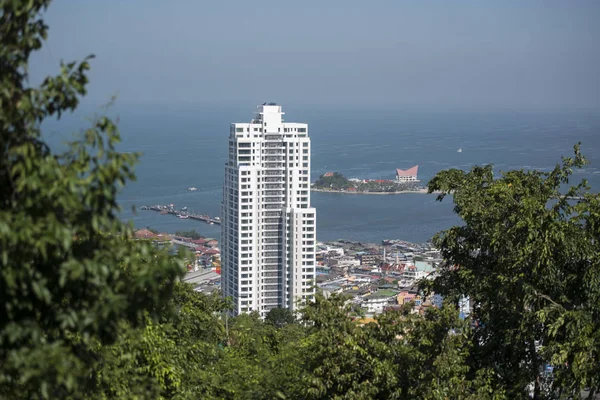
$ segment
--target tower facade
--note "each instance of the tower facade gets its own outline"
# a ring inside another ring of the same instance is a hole
[[[281,307],[293,310],[314,296],[316,227],[316,210],[310,206],[310,143],[307,124],[283,122],[282,106],[272,103],[263,103],[259,108],[250,123],[234,123],[230,125],[228,159],[226,164],[221,211],[222,227],[221,236],[222,288],[223,294],[233,299],[236,314],[257,311],[264,317],[272,308]]]

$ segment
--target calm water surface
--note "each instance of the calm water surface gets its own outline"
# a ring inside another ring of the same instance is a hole
[[[333,110],[314,110],[284,106],[287,121],[308,122],[312,144],[312,181],[326,171],[338,171],[350,178],[393,178],[395,168],[405,169],[419,164],[419,179],[426,182],[440,170],[450,168],[468,169],[474,165],[492,163],[498,171],[522,168],[549,170],[559,161],[561,155],[570,155],[573,144],[581,141],[584,154],[590,159],[591,165],[575,172],[575,180],[588,179],[596,191],[600,188],[600,118],[597,114],[578,112],[432,112]],[[131,212],[131,206],[174,203],[178,207],[187,206],[190,210],[215,216],[219,214],[229,123],[249,121],[254,108],[246,107],[179,109],[117,108],[123,139],[121,150],[143,152],[141,161],[137,168],[138,180],[127,185],[120,197],[124,219],[133,221],[136,227],[150,226],[163,231],[194,229],[207,236],[219,238],[219,227],[192,220],[183,220],[149,211]],[[407,194],[389,196],[312,193],[312,205],[317,208],[317,236],[319,240],[334,240],[340,238],[377,242],[388,237],[420,242],[428,240],[437,232],[461,222],[453,213],[450,198],[439,204],[433,195]],[[66,132],[86,125],[81,117],[72,117],[63,122],[49,124],[44,130],[55,143],[67,137]],[[189,186],[198,186],[198,192],[187,192]]]

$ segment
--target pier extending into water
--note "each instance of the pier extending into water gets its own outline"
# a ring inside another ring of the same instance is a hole
[[[221,224],[221,221],[219,217],[213,217],[206,215],[198,214],[181,210],[182,211],[177,210],[173,207],[169,205],[154,205],[148,206],[146,205],[139,208],[142,210],[149,210],[158,212],[164,215],[173,215],[178,217],[182,219],[188,219],[199,220],[205,222],[209,224]]]

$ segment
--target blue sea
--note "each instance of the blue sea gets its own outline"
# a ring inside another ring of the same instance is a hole
[[[596,192],[600,187],[600,114],[583,111],[415,111],[371,108],[297,107],[284,105],[286,122],[308,122],[312,146],[312,180],[327,171],[339,171],[349,178],[392,179],[396,169],[419,165],[419,178],[424,184],[440,170],[451,168],[469,169],[474,165],[493,163],[497,172],[522,168],[549,171],[563,156],[571,155],[574,143],[582,142],[582,150],[591,162],[586,168],[575,171],[574,180],[587,179]],[[163,107],[121,106],[117,105],[108,113],[118,115],[123,139],[120,150],[143,153],[137,169],[137,181],[129,183],[121,192],[122,218],[132,222],[139,228],[150,227],[166,232],[195,229],[205,236],[219,238],[219,226],[192,220],[180,220],[173,216],[138,210],[143,205],[174,203],[177,208],[187,206],[190,211],[217,216],[219,212],[230,122],[247,122],[253,116],[254,106],[201,106]],[[427,241],[437,232],[462,222],[453,212],[452,198],[437,203],[434,195],[416,194],[384,195],[352,195],[312,193],[311,202],[317,210],[317,238],[322,241],[345,239],[373,242],[391,238],[419,242]],[[69,134],[88,124],[80,113],[44,127],[45,134],[55,143],[70,138]],[[190,185],[199,188],[196,192],[188,192]],[[132,206],[139,208],[134,214]]]

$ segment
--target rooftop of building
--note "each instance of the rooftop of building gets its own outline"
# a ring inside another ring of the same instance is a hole
[[[386,290],[379,290],[376,292],[369,295],[365,297],[368,299],[385,298],[389,298],[397,295],[399,291],[388,289],[384,289]]]
[[[429,272],[431,272],[435,271],[435,268],[431,262],[423,261],[417,260],[419,261],[415,261],[415,266],[418,271]]]
[[[220,275],[214,271],[204,270],[192,272],[187,273],[183,279],[184,282],[192,284],[197,286],[198,285],[205,284],[212,281],[220,280]]]
[[[418,165],[416,165],[406,170],[398,169],[396,169],[396,175],[402,177],[408,177],[417,176],[418,170]]]

